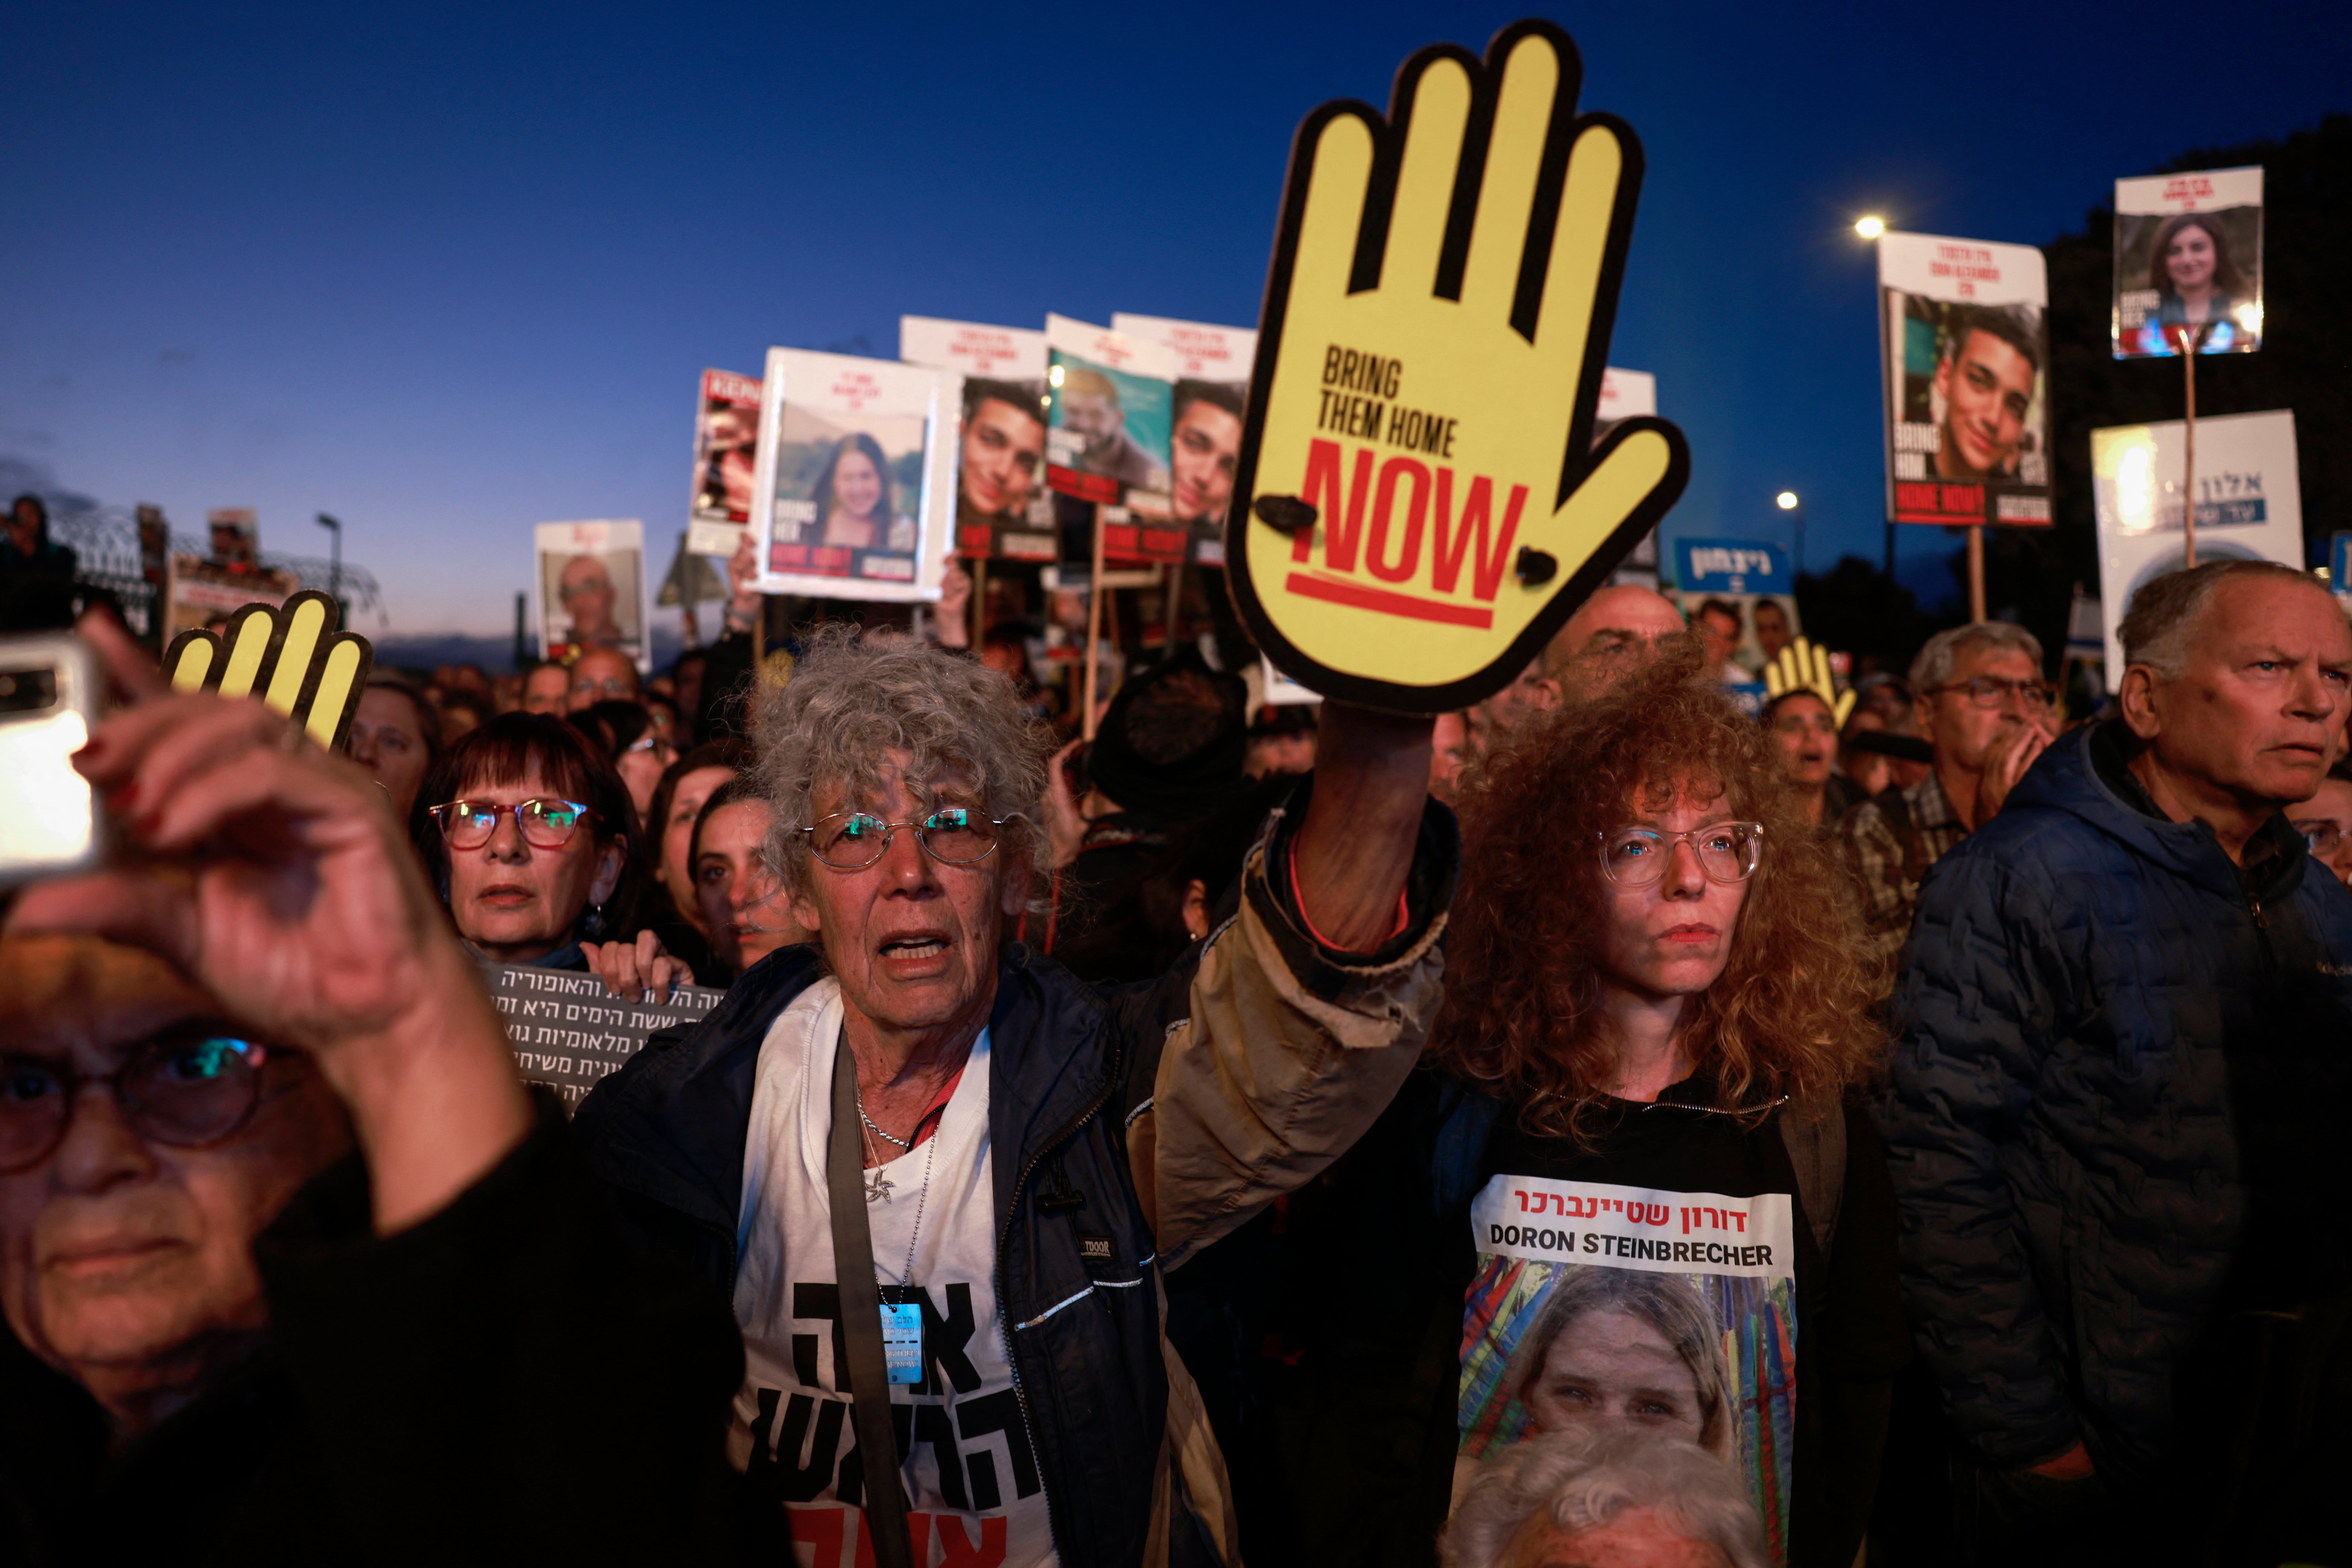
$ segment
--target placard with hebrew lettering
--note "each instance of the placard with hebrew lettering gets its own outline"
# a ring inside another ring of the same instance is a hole
[[[1888,232],[1878,240],[1888,519],[1899,523],[2050,527],[2052,520],[2046,266],[2042,251],[2033,246]]]
[[[699,1020],[724,998],[725,991],[691,985],[674,988],[666,1000],[656,1002],[652,992],[640,1002],[628,1002],[608,990],[593,973],[484,962],[478,966],[505,1027],[521,1076],[527,1082],[545,1084],[556,1090],[569,1113],[602,1078],[617,1070],[656,1031]]]
[[[1680,434],[1654,417],[1626,418],[1596,447],[1591,439],[1643,164],[1638,140],[1622,120],[1576,112],[1582,63],[1566,32],[1536,19],[1504,29],[1481,58],[1454,45],[1422,50],[1401,69],[1387,116],[1356,101],[1323,105],[1297,131],[1274,252],[1226,539],[1229,583],[1254,639],[1287,674],[1326,695],[1404,712],[1465,707],[1512,680],[1680,495],[1689,466]]]
[[[1517,1442],[1579,1426],[1633,1426],[1682,1438],[1740,1470],[1775,1562],[1786,1562],[1793,1468],[1797,1361],[1794,1203],[1787,1193],[1739,1197],[1506,1174],[1494,1176],[1474,1202],[1472,1215],[1479,1268],[1465,1295],[1458,1406],[1457,1486],[1476,1465]]]

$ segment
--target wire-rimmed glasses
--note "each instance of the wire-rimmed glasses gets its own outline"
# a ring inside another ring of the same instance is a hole
[[[814,856],[834,870],[858,871],[879,862],[898,829],[912,829],[925,852],[942,863],[963,865],[983,861],[995,852],[1000,841],[999,829],[1011,819],[991,819],[966,807],[938,809],[919,821],[891,822],[868,812],[835,813],[803,830]]]
[[[1755,821],[1724,821],[1682,832],[1667,832],[1649,827],[1629,826],[1597,833],[1603,869],[1610,880],[1622,886],[1639,887],[1654,884],[1664,875],[1676,845],[1689,842],[1706,878],[1722,884],[1741,882],[1752,875],[1759,863],[1764,828]]]

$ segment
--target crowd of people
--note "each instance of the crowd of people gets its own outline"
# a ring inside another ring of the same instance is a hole
[[[2144,586],[2121,629],[2127,667],[2104,712],[2070,716],[2029,632],[1994,622],[1937,633],[1902,674],[1786,688],[1752,716],[1727,695],[1723,628],[1637,585],[1598,591],[1494,697],[1439,716],[1263,705],[1214,645],[1177,641],[1105,695],[1089,739],[1045,717],[1020,637],[814,625],[772,646],[745,593],[719,641],[653,674],[610,649],[495,676],[472,664],[372,676],[339,757],[305,744],[262,704],[174,691],[112,620],[83,620],[120,699],[75,763],[104,798],[125,850],[100,873],[17,892],[0,944],[0,1561],[66,1564],[156,1557],[945,1563],[1938,1564],[2352,1563],[2352,1456],[2332,1397],[2352,1391],[2352,1251],[2326,1216],[2333,1133],[2352,1080],[2352,626],[2315,578],[2231,559]],[[658,1033],[566,1115],[524,1086],[478,964],[577,971],[628,1002],[688,981],[726,991],[702,1022]]]

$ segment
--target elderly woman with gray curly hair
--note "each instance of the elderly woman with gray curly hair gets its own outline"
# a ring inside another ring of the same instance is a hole
[[[1440,995],[1440,940],[1459,854],[1451,814],[1425,796],[1431,723],[1328,705],[1317,774],[1269,817],[1244,861],[1237,905],[1156,981],[1092,987],[1001,935],[1031,901],[1045,847],[1030,812],[1044,793],[1049,744],[999,673],[904,639],[817,638],[786,685],[758,699],[758,779],[777,816],[769,848],[794,921],[814,937],[754,965],[696,1032],[642,1052],[590,1095],[575,1124],[627,1213],[652,1246],[690,1259],[732,1298],[747,1360],[728,1441],[772,1550],[814,1542],[818,1561],[991,1561],[1018,1565],[1234,1562],[1236,1554],[1222,1465],[1192,1385],[1160,1334],[1160,1275],[1322,1171],[1387,1105],[1416,1061]]]
[[[1736,1465],[1696,1444],[1665,1435],[1577,1429],[1524,1443],[1485,1468],[1448,1524],[1439,1547],[1442,1568],[1597,1568],[1603,1564],[1641,1564],[1647,1568],[1769,1568],[1759,1521]]]

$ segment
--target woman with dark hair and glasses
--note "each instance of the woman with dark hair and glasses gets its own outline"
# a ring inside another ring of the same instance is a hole
[[[460,936],[478,956],[495,961],[576,969],[594,967],[582,943],[628,941],[645,880],[635,811],[619,775],[576,729],[551,716],[505,714],[457,742],[436,760],[425,780],[411,831]]]
[[[1881,1147],[1857,1092],[1882,1058],[1869,964],[1843,873],[1820,841],[1768,730],[1738,712],[1685,645],[1595,699],[1532,716],[1463,778],[1464,885],[1448,932],[1447,998],[1422,1072],[1324,1184],[1319,1214],[1293,1207],[1293,1246],[1338,1257],[1373,1245],[1400,1267],[1396,1283],[1300,1312],[1290,1339],[1307,1426],[1291,1450],[1345,1456],[1298,1486],[1301,1540],[1433,1539],[1458,1490],[1517,1443],[1561,1426],[1683,1431],[1738,1472],[1784,1563],[1847,1565],[1863,1540],[1895,1370],[1910,1354],[1897,1294],[1894,1206]],[[1660,1278],[1707,1320],[1703,1330],[1664,1335],[1638,1281],[1595,1281],[1588,1274],[1629,1270]],[[1361,1430],[1397,1428],[1402,1411],[1420,1421],[1413,1438],[1366,1463]],[[1429,1374],[1430,1346],[1460,1357],[1459,1378]],[[1572,1314],[1573,1340],[1539,1342]]]

